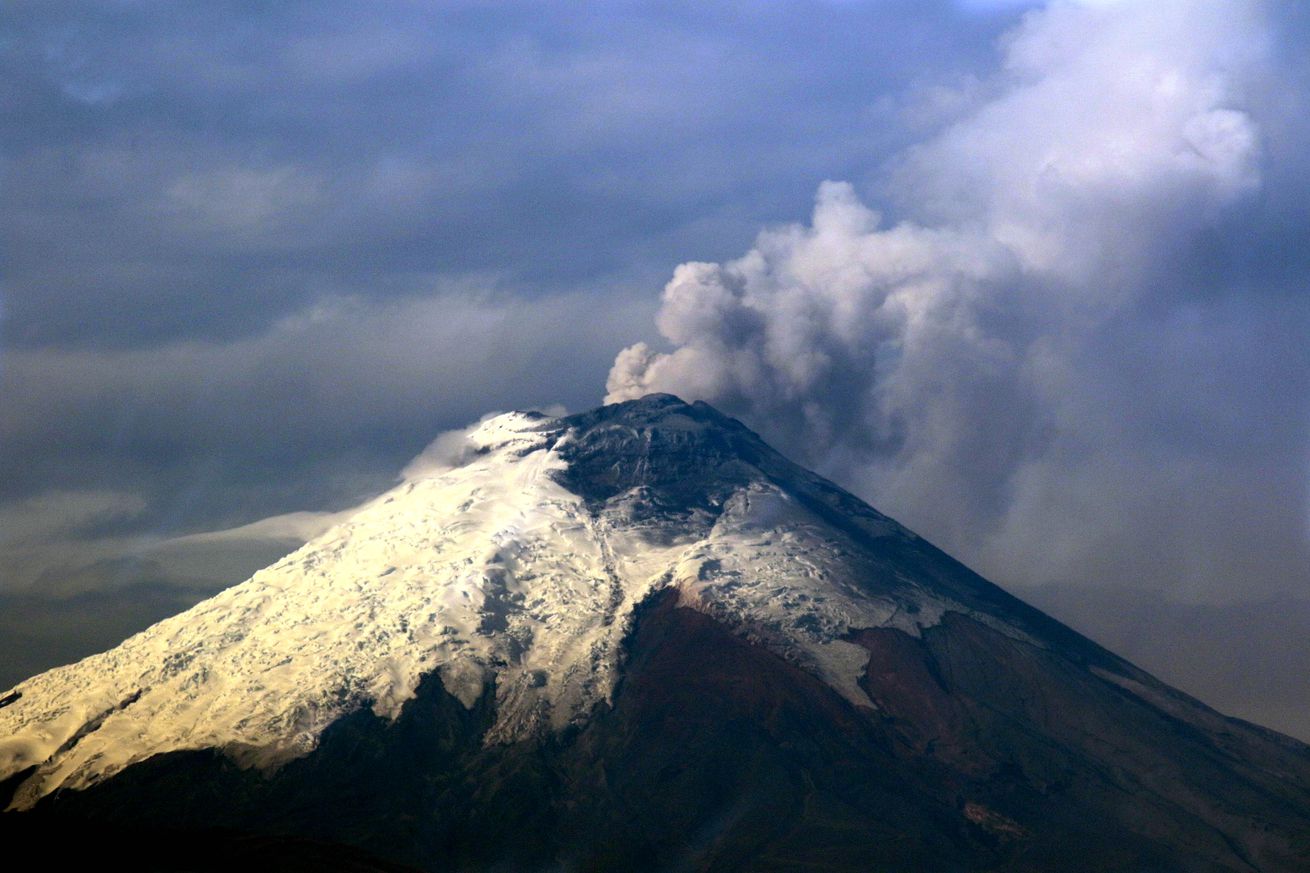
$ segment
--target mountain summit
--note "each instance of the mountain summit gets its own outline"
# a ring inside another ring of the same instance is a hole
[[[706,405],[658,394],[559,419],[519,412],[488,419],[411,466],[404,481],[336,527],[246,581],[91,658],[38,675],[0,697],[0,801],[8,797],[7,833],[127,827],[131,833],[204,834],[209,843],[246,839],[285,853],[298,840],[349,844],[375,858],[432,869],[737,869],[1293,871],[1310,864],[1310,749],[1284,736],[1216,714],[995,587],[884,515],[782,457],[741,424]]]

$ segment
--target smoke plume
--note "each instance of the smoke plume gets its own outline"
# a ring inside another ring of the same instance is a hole
[[[1280,220],[1261,188],[1268,157],[1266,121],[1275,111],[1274,25],[1258,2],[1055,2],[1028,15],[1002,44],[1002,70],[960,99],[965,109],[884,168],[877,194],[893,221],[871,208],[850,183],[823,182],[809,224],[765,229],[749,252],[732,262],[681,264],[666,287],[657,324],[670,349],[637,344],[619,353],[608,379],[609,402],[662,390],[714,403],[1001,581],[1030,585],[1055,580],[1148,583],[1196,598],[1228,597],[1236,586],[1287,586],[1304,575],[1306,353],[1295,337],[1309,322],[1303,295],[1291,300],[1249,273],[1236,283],[1214,265]]]

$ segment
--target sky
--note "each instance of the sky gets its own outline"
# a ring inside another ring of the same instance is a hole
[[[13,0],[0,21],[0,687],[102,648],[247,576],[386,487],[435,436],[497,410],[558,406],[574,411],[658,389],[709,401],[1007,588],[1219,709],[1310,739],[1310,194],[1309,12],[1303,3],[1247,0],[878,0],[662,3],[25,2]]]

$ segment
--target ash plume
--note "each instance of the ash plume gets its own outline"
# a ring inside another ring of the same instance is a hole
[[[1276,96],[1290,73],[1280,65],[1276,16],[1261,3],[1171,0],[1157,3],[1055,2],[1029,14],[1002,44],[1002,71],[958,99],[964,108],[884,168],[876,194],[889,220],[849,183],[823,182],[809,223],[766,229],[746,255],[724,263],[683,263],[665,288],[657,325],[670,347],[631,346],[619,354],[607,380],[609,402],[664,391],[715,403],[972,563],[1011,583],[1130,581],[1198,599],[1217,599],[1297,584],[1308,559],[1305,518],[1306,403],[1310,357],[1296,338],[1310,322],[1305,296],[1288,291],[1273,272],[1233,254],[1291,230],[1279,193],[1268,185],[1283,176],[1291,106]]]

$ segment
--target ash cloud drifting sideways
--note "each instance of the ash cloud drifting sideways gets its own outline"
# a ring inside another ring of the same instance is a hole
[[[619,354],[608,378],[608,401],[664,390],[718,405],[978,568],[1007,585],[1138,585],[1180,600],[1211,602],[1305,592],[1310,564],[1306,515],[1310,300],[1278,241],[1296,238],[1295,157],[1303,69],[1290,61],[1279,9],[1259,3],[1167,0],[1149,3],[1054,3],[1028,14],[1003,41],[1004,69],[960,95],[955,116],[884,166],[875,194],[899,216],[887,221],[849,183],[822,184],[810,223],[770,228],[736,261],[682,264],[666,287],[656,323],[671,349],[635,344]]]

